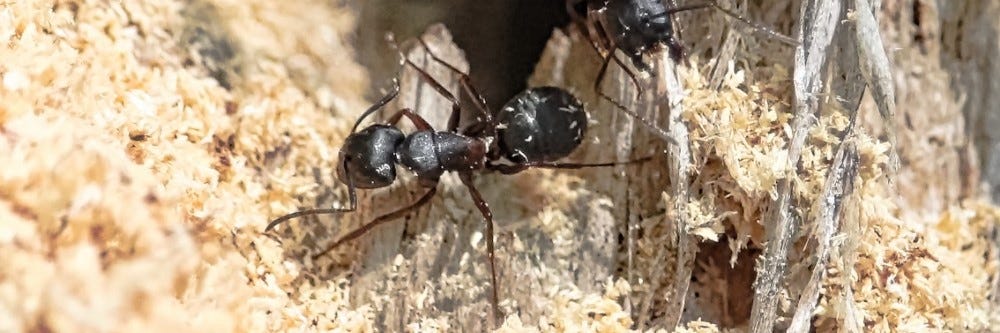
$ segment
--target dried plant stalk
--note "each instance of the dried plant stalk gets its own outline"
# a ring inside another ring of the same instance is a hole
[[[788,163],[792,167],[798,163],[808,131],[815,122],[818,112],[819,92],[824,87],[821,74],[827,63],[828,48],[831,44],[841,11],[840,0],[807,0],[802,4],[799,34],[801,44],[796,48],[795,59],[794,86],[795,90],[795,117],[792,125],[793,135],[789,144]],[[786,273],[788,249],[795,234],[796,226],[790,209],[792,188],[791,175],[787,175],[777,183],[777,197],[769,209],[770,214],[765,221],[767,228],[767,243],[763,257],[757,267],[758,274],[754,283],[755,294],[750,323],[750,331],[756,333],[772,332],[776,318],[779,289]],[[790,167],[786,170],[796,170]]]
[[[657,75],[655,91],[658,96],[667,96],[660,101],[661,114],[667,114],[667,129],[676,142],[671,144],[668,149],[668,162],[667,167],[671,184],[669,191],[672,202],[669,208],[670,221],[673,225],[674,235],[676,239],[677,256],[675,264],[673,290],[664,296],[668,303],[665,313],[665,321],[669,327],[677,326],[682,318],[689,288],[697,249],[694,238],[689,232],[688,220],[689,216],[687,207],[690,201],[689,188],[691,170],[691,152],[687,125],[682,116],[684,112],[681,101],[684,97],[684,91],[678,78],[677,65],[672,61],[667,53],[659,53],[656,62],[656,68],[662,69]]]
[[[828,175],[826,184],[816,206],[817,215],[812,224],[816,227],[814,238],[816,239],[817,245],[814,256],[815,260],[814,267],[805,289],[800,296],[795,312],[787,332],[809,332],[811,328],[811,321],[820,293],[820,286],[825,275],[832,252],[837,252],[832,247],[832,238],[837,231],[842,216],[843,206],[847,203],[843,200],[853,193],[858,172],[859,155],[855,145],[851,140],[841,144]]]

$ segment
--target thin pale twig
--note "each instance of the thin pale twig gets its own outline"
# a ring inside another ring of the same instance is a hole
[[[808,0],[802,4],[799,35],[802,43],[796,48],[794,77],[795,105],[795,116],[792,123],[793,133],[789,146],[788,160],[789,166],[786,170],[796,170],[809,130],[815,123],[819,108],[817,95],[824,85],[822,78],[823,69],[828,61],[827,57],[837,24],[841,16],[841,2],[837,0]],[[787,254],[797,228],[789,206],[792,200],[793,174],[789,174],[778,181],[775,201],[771,204],[768,215],[765,219],[767,245],[756,269],[758,273],[754,283],[754,298],[750,320],[750,332],[759,333],[769,333],[773,331],[777,316],[777,308],[781,283],[787,270]]]

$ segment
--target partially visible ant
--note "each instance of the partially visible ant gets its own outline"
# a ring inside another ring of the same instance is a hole
[[[307,209],[282,216],[267,224],[266,233],[289,219],[313,215],[350,213],[358,209],[356,189],[372,189],[386,187],[396,182],[396,164],[415,173],[419,184],[428,189],[416,202],[380,216],[337,239],[321,252],[313,255],[315,259],[364,234],[383,223],[400,218],[429,202],[435,196],[440,178],[444,172],[456,172],[485,220],[485,234],[492,287],[490,317],[495,324],[499,312],[492,212],[472,181],[476,172],[495,172],[513,174],[532,168],[568,169],[615,166],[646,161],[649,157],[631,161],[587,164],[554,162],[572,153],[582,141],[587,127],[588,117],[581,102],[571,93],[557,87],[539,87],[527,89],[513,98],[493,117],[481,95],[472,85],[468,75],[435,55],[424,40],[418,37],[419,42],[431,58],[459,77],[462,90],[470,97],[479,113],[474,122],[459,130],[462,109],[457,98],[425,71],[400,52],[401,66],[414,68],[422,80],[451,102],[452,112],[445,131],[438,131],[411,108],[404,108],[389,117],[385,124],[374,124],[358,131],[361,122],[396,98],[400,90],[398,79],[394,79],[391,91],[370,107],[358,118],[340,150],[337,177],[348,186],[349,208]],[[415,126],[416,132],[405,134],[395,125],[405,116]],[[510,163],[500,163],[504,158]]]
[[[636,88],[636,96],[642,96],[643,89],[635,73],[615,54],[618,49],[630,58],[636,69],[654,76],[649,65],[644,62],[643,55],[659,50],[666,46],[670,56],[677,62],[686,56],[684,48],[676,35],[670,16],[681,12],[707,8],[713,8],[749,26],[756,32],[763,32],[784,43],[791,45],[798,45],[796,40],[753,22],[734,12],[719,5],[716,0],[711,0],[680,6],[667,5],[663,0],[566,0],[566,9],[574,22],[603,60],[593,87],[598,95],[629,115],[643,123],[648,129],[669,142],[674,142],[673,138],[665,131],[604,93],[600,88],[610,62],[614,61],[629,77]],[[585,17],[581,17],[577,10],[577,5],[586,1]]]

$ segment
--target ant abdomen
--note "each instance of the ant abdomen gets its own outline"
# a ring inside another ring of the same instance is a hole
[[[577,148],[582,141],[587,126],[588,118],[581,102],[574,96],[565,90],[554,87],[538,87],[529,89],[512,98],[497,114],[497,134],[501,151],[505,153],[505,157],[514,163],[525,164],[555,161],[567,156]]]
[[[340,152],[337,174],[338,178],[346,184],[352,184],[356,187],[365,189],[379,188],[391,185],[396,180],[396,149],[404,140],[405,136],[398,128],[386,125],[377,124],[368,127],[347,137]]]

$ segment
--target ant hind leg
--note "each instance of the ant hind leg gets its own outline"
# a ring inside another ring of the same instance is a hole
[[[492,292],[491,295],[491,309],[492,315],[488,318],[492,319],[490,324],[491,329],[495,327],[499,313],[498,300],[498,282],[495,261],[494,226],[492,213],[487,203],[474,185],[472,172],[463,172],[459,174],[462,183],[467,187],[474,202],[484,218],[485,222],[485,235],[487,247],[489,268],[491,273]]]

